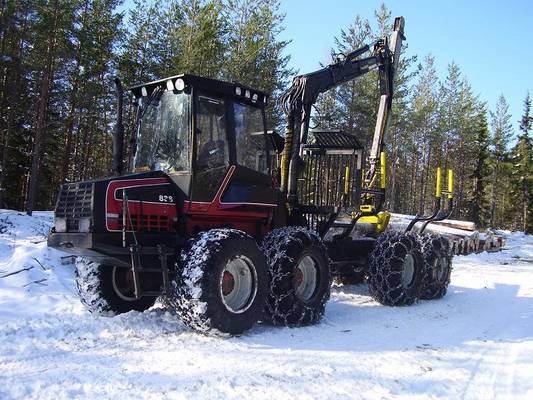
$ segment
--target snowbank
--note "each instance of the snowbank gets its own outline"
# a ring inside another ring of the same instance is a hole
[[[3,209],[0,213],[0,276],[28,269],[0,279],[0,399],[25,398],[51,399],[64,398],[145,398],[149,399],[222,398],[285,399],[370,398],[533,398],[533,237],[507,232],[507,248],[501,252],[456,257],[449,294],[443,300],[419,302],[412,307],[392,308],[379,305],[370,298],[365,285],[335,287],[321,325],[295,329],[259,326],[244,336],[228,339],[205,337],[188,331],[171,312],[158,305],[143,313],[133,312],[113,318],[101,318],[90,315],[79,302],[75,293],[72,265],[60,265],[61,253],[47,248],[45,238],[52,221],[52,213],[42,212],[30,217]]]

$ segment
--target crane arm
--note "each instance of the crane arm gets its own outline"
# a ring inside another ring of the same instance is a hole
[[[397,66],[403,38],[404,22],[403,17],[397,17],[394,22],[393,31],[390,37],[384,37],[372,44],[366,45],[348,54],[341,60],[317,71],[295,77],[291,86],[281,97],[282,106],[287,118],[285,134],[285,145],[281,161],[281,190],[288,195],[289,204],[296,200],[296,183],[301,165],[300,151],[301,145],[307,142],[308,131],[312,105],[316,102],[319,95],[341,84],[357,78],[376,68],[379,70],[380,96],[380,102],[377,121],[370,156],[371,169],[373,175],[379,158],[390,117],[392,102],[394,75]],[[359,57],[372,50],[372,55],[365,58]]]

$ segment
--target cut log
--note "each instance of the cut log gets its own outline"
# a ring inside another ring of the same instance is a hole
[[[453,228],[469,231],[476,231],[476,228],[475,223],[469,221],[455,220],[445,220],[441,221],[438,221],[432,222],[432,224],[450,227]]]
[[[475,229],[475,224],[469,221],[453,220],[445,220],[430,223],[426,228],[426,232],[436,234],[445,237],[450,241],[453,254],[460,255],[465,255],[477,252],[488,251],[494,249],[501,249],[504,245],[504,237],[495,234],[490,228],[485,232],[481,233]],[[392,229],[401,230],[405,229],[413,216],[398,214],[392,214],[392,218],[390,224]],[[417,224],[413,229],[414,233],[419,230],[422,224]]]

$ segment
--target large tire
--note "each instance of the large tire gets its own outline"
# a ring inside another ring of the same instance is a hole
[[[189,327],[198,332],[215,334],[220,333],[233,335],[240,334],[250,329],[262,316],[268,288],[268,275],[265,260],[254,239],[242,231],[230,229],[213,229],[199,234],[189,249],[183,251],[178,266],[178,276],[171,286],[168,300],[175,309],[183,322]]]
[[[411,305],[417,298],[421,289],[423,262],[420,245],[415,234],[409,233],[392,232],[383,235],[378,238],[375,246],[369,257],[368,282],[370,293],[374,299],[384,305],[395,306]]]
[[[428,300],[441,298],[446,294],[450,279],[452,267],[452,260],[453,256],[449,241],[440,235],[428,234],[420,236],[420,240],[424,262],[422,286],[420,298]]]
[[[325,311],[325,306],[330,296],[330,262],[326,248],[317,234],[313,231],[300,227],[285,227],[270,232],[263,240],[262,249],[265,254],[269,267],[270,289],[265,311],[265,320],[275,325],[292,326],[300,326],[314,324],[320,321]]]
[[[142,297],[139,299],[135,299],[133,293],[132,279],[128,279],[129,270],[126,268],[103,265],[85,258],[76,258],[76,283],[80,299],[90,312],[96,314],[104,316],[112,316],[135,310],[141,312],[149,308],[155,303],[156,297]]]

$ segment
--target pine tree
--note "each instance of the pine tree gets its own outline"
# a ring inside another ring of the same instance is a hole
[[[378,95],[376,92],[376,73],[372,72],[359,78],[343,84],[338,87],[335,91],[335,95],[340,116],[340,120],[338,124],[343,130],[349,133],[357,134],[357,135],[363,145],[367,148],[372,136],[375,122],[375,116],[377,111]],[[333,61],[337,61],[338,57],[353,51],[361,47],[367,42],[369,42],[372,36],[372,31],[369,21],[358,15],[354,20],[347,30],[341,30],[340,36],[335,39],[335,47],[332,53]]]
[[[508,153],[508,148],[509,142],[512,136],[512,126],[510,120],[509,107],[505,98],[502,93],[497,100],[495,111],[491,112],[492,122],[492,149],[491,153],[492,172],[490,214],[490,226],[504,226],[505,222],[505,214],[509,207],[509,201],[508,196],[509,192],[508,181],[509,176]]]
[[[485,104],[482,104],[477,115],[477,123],[475,131],[476,135],[476,139],[474,151],[474,169],[471,175],[473,189],[468,202],[469,210],[469,219],[481,228],[486,225],[489,212],[487,196],[486,190],[487,186],[487,180],[490,175],[488,160],[489,162],[490,153],[489,149],[490,143],[489,131],[487,119],[487,113]]]
[[[176,60],[180,57],[178,35],[175,33],[183,18],[182,13],[176,2],[164,2],[160,9],[154,1],[134,0],[133,7],[128,10],[125,26],[121,27],[120,32],[121,38],[118,52],[115,56],[116,73],[126,87],[147,82],[166,76],[182,73],[178,68]],[[133,99],[129,98],[130,101],[126,101],[123,115],[125,128],[125,154],[126,160],[131,157],[132,148],[126,144],[132,142],[136,106]]]
[[[473,188],[471,179],[475,165],[474,161],[476,156],[474,149],[475,149],[477,137],[476,133],[477,121],[477,110],[479,107],[479,99],[472,92],[471,87],[466,78],[462,78],[459,102],[461,109],[458,120],[458,141],[455,148],[455,155],[453,159],[453,168],[455,172],[455,192],[454,196],[456,200],[456,217],[462,218],[466,218],[469,211],[468,198],[472,196]]]
[[[411,207],[410,212],[424,212],[425,208],[429,205],[428,201],[431,197],[427,195],[432,191],[432,185],[427,184],[431,181],[433,174],[434,166],[431,165],[434,158],[434,136],[437,129],[438,116],[437,112],[438,108],[438,100],[436,91],[436,87],[438,79],[434,65],[434,56],[428,55],[424,60],[423,64],[419,66],[419,71],[418,81],[414,88],[412,104],[411,125],[410,131],[413,136],[413,140],[416,147],[412,153],[411,166],[411,186],[410,191],[412,194],[410,199]]]
[[[154,1],[150,2],[139,0],[134,0],[133,7],[129,10],[126,25],[121,31],[122,41],[117,59],[117,67],[121,78],[127,86],[151,81],[160,77],[158,74],[158,65],[163,65],[166,72],[171,68],[169,59],[175,56],[175,53],[170,55],[166,52],[167,58],[161,58],[159,51],[162,47],[161,42],[169,43],[169,34],[167,29],[162,36],[158,30],[165,23],[160,19],[164,18],[156,6]],[[181,20],[180,14],[176,14],[174,18]]]
[[[15,2],[4,2],[1,7],[0,42],[0,207],[19,207],[19,186],[22,182],[20,177],[25,175],[23,168],[27,156],[24,152],[24,145],[19,143],[24,131],[22,120],[28,107],[27,87],[23,84],[26,78],[25,67],[25,62],[28,51],[27,43],[30,29],[33,23],[32,18],[34,11],[34,4],[28,0]],[[7,186],[6,182],[11,182]]]
[[[221,1],[217,0],[206,1],[198,0],[181,0],[179,4],[183,14],[183,23],[177,34],[181,38],[180,47],[181,52],[177,67],[181,73],[189,73],[209,77],[220,78],[222,69],[224,53],[225,49],[224,44],[224,35],[225,25],[223,20],[222,5]]]
[[[524,102],[524,113],[519,123],[520,134],[517,143],[512,152],[512,194],[516,208],[514,215],[515,223],[515,227],[529,233],[533,233],[533,151],[532,140],[530,133],[533,123],[533,116],[530,115],[531,111],[531,100],[528,92]]]
[[[68,83],[65,91],[68,101],[61,146],[64,150],[59,183],[89,175],[94,176],[108,173],[111,154],[111,136],[108,124],[112,101],[110,97],[110,81],[107,76],[113,68],[111,54],[117,42],[119,24],[122,16],[113,13],[120,1],[114,0],[85,0],[77,14],[77,24],[70,41],[71,47],[70,61],[65,74]],[[92,143],[83,143],[83,132],[88,129],[87,140]],[[91,117],[79,118],[81,113],[86,113]]]
[[[293,71],[287,67],[290,57],[283,54],[284,50],[289,42],[277,38],[282,31],[283,15],[279,13],[279,0],[228,0],[225,9],[225,18],[231,27],[228,31],[223,75],[225,79],[238,82],[264,91],[270,94],[272,99],[268,104],[267,113],[268,119],[272,127],[278,127],[282,118],[279,108],[275,107],[279,96],[285,90],[289,77],[293,76]]]
[[[60,10],[63,5],[59,0],[55,0],[50,3],[43,6],[42,24],[47,27],[45,35],[45,47],[42,54],[44,62],[42,68],[39,86],[39,99],[37,107],[35,131],[33,143],[31,167],[29,177],[28,193],[26,203],[26,210],[28,215],[32,215],[36,200],[41,164],[41,152],[46,136],[46,128],[47,116],[55,70],[56,56],[57,58],[58,37],[61,20],[61,14]]]

